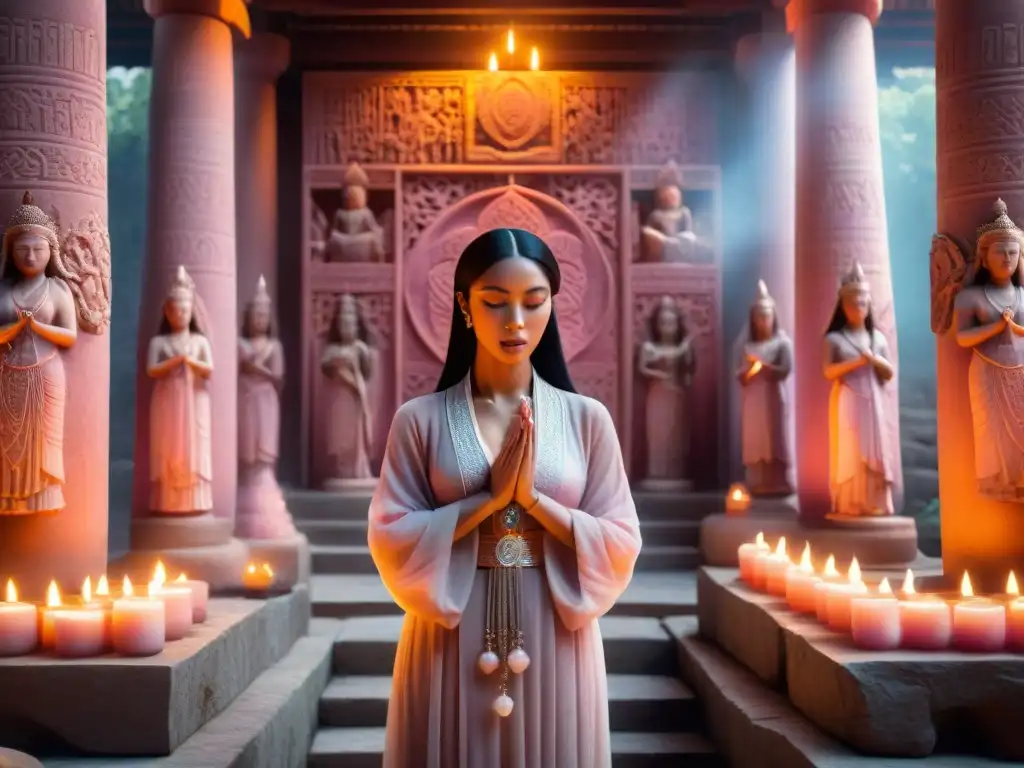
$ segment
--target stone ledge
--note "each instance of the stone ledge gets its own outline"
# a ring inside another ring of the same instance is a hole
[[[310,610],[308,589],[300,587],[290,594],[265,601],[234,599],[211,599],[208,622],[194,626],[190,636],[170,644],[159,656],[137,659],[109,656],[80,660],[60,660],[40,655],[0,660],[0,691],[18,691],[18,696],[0,696],[0,743],[31,752],[56,743],[90,755],[168,755],[230,705],[260,674],[284,657],[308,627]]]
[[[665,625],[677,640],[683,678],[695,691],[705,708],[705,718],[715,743],[732,765],[765,768],[877,768],[884,764],[885,768],[981,768],[998,764],[977,757],[933,756],[926,759],[890,758],[881,761],[877,758],[859,755],[820,731],[795,710],[785,696],[768,688],[749,672],[712,645],[694,636],[692,619],[666,619]]]
[[[326,632],[311,627],[311,635],[299,639],[284,658],[257,678],[224,712],[204,726],[167,758],[76,758],[48,760],[43,768],[200,768],[278,768],[304,766],[316,727],[316,716],[318,701],[330,676],[330,649],[335,627]]]
[[[701,635],[714,642],[763,681],[787,694],[793,706],[820,728],[863,754],[882,756],[921,757],[952,749],[1011,760],[1024,760],[1024,711],[1018,705],[1024,690],[1024,656],[1008,654],[966,654],[955,652],[869,652],[856,649],[847,637],[822,627],[813,617],[792,614],[781,600],[749,590],[736,579],[736,570],[703,568],[698,577]]]

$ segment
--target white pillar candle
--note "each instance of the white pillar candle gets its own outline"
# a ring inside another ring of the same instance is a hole
[[[763,533],[758,532],[755,542],[742,544],[738,549],[738,558],[740,573],[740,578],[748,584],[753,585],[754,581],[754,562],[757,555],[761,553],[769,553],[770,549],[764,539]]]
[[[170,641],[178,640],[186,636],[191,629],[193,621],[192,590],[186,586],[158,586],[151,583],[149,591],[150,598],[163,601],[165,610],[165,640]]]
[[[899,603],[893,595],[887,579],[883,579],[877,594],[870,594],[853,597],[850,604],[851,633],[854,644],[861,648],[871,650],[891,650],[899,647],[901,638],[900,633],[900,620]]]
[[[54,633],[54,650],[57,655],[66,658],[76,658],[96,656],[103,654],[106,628],[106,613],[100,605],[91,605],[70,609],[54,609],[49,613],[52,617]]]
[[[0,657],[20,656],[31,653],[36,650],[39,640],[39,624],[38,611],[35,605],[19,602],[16,587],[13,580],[7,580],[5,602],[0,603]]]
[[[785,536],[780,538],[774,551],[760,552],[754,556],[752,583],[754,588],[763,591],[767,591],[769,570],[783,569],[783,581],[784,579],[784,571],[790,563],[787,552]],[[784,580],[782,587],[784,591]]]
[[[840,583],[841,577],[835,565],[835,559],[833,555],[829,555],[819,581],[814,587],[814,608],[818,621],[824,624],[827,622],[827,594],[830,587],[834,584]]]
[[[130,580],[125,576],[123,592],[124,596],[114,601],[112,611],[111,637],[114,651],[122,656],[150,656],[158,654],[163,650],[165,641],[165,609],[163,600],[134,596]]]
[[[901,647],[916,650],[939,650],[947,648],[951,642],[952,622],[951,608],[947,602],[929,595],[918,595],[910,592],[906,598],[900,601],[899,608],[901,631]]]
[[[1004,649],[1006,642],[1006,608],[1001,604],[992,600],[969,598],[956,603],[953,607],[953,646],[959,650],[971,652],[996,652]]]
[[[814,613],[816,609],[816,586],[821,583],[821,578],[812,572],[808,573],[797,567],[790,570],[787,575],[786,590],[786,598],[791,610],[800,613]]]
[[[1024,598],[1016,598],[1008,603],[1006,607],[1006,644],[1009,649],[1018,652],[1024,651]]]
[[[189,579],[182,573],[174,582],[172,586],[179,587],[186,587],[191,590],[192,596],[192,619],[193,623],[202,623],[206,621],[208,612],[209,586],[208,582]]]
[[[786,591],[787,575],[789,571],[795,567],[787,555],[775,555],[772,560],[768,561],[765,566],[765,584],[767,592],[772,595],[781,597],[785,597]]]
[[[826,597],[826,619],[828,627],[838,632],[848,632],[851,628],[851,603],[854,597],[868,594],[867,586],[862,582],[851,583],[835,585],[828,593]]]

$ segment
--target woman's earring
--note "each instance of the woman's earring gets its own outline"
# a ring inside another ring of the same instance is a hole
[[[463,314],[465,321],[467,329],[473,328],[472,320],[468,312],[464,311],[463,310]]]

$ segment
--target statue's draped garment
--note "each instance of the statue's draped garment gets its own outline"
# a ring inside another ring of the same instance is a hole
[[[372,413],[370,404],[368,383],[363,373],[361,355],[367,353],[363,344],[354,342],[347,344],[330,344],[324,350],[321,361],[322,366],[337,367],[335,374],[328,378],[329,398],[327,439],[328,473],[331,478],[371,478],[370,453],[372,442]]]
[[[534,373],[536,489],[550,503],[563,505],[571,517],[575,549],[543,534],[543,567],[522,569],[522,629],[531,664],[522,675],[510,675],[509,694],[516,704],[509,718],[500,718],[491,707],[498,694],[499,672],[485,677],[476,664],[484,645],[487,570],[478,568],[479,530],[453,541],[459,518],[471,514],[488,497],[489,456],[476,425],[468,379],[447,390],[408,401],[397,411],[390,431],[381,476],[369,512],[369,545],[383,582],[406,615],[396,658],[388,716],[384,768],[611,768],[606,669],[597,618],[607,612],[629,584],[641,543],[639,525],[613,423],[605,407],[593,399],[556,390]]]
[[[239,431],[238,454],[240,465],[275,465],[278,456],[280,418],[280,395],[273,381],[262,375],[240,371],[238,376],[239,418]],[[280,342],[276,339],[270,339],[257,351],[250,339],[239,338],[239,357],[244,360],[255,357],[254,362],[264,367],[274,368],[275,356],[282,355]]]
[[[776,379],[762,371],[749,380],[741,389],[741,431],[742,463],[749,469],[758,465],[789,464],[791,460],[787,431],[788,427],[787,416],[789,405],[785,379]],[[791,343],[784,331],[779,331],[771,337],[763,341],[756,341],[747,337],[738,347],[737,366],[743,365],[750,353],[770,364],[777,365],[791,358]]]

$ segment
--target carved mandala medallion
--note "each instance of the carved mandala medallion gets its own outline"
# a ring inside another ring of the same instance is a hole
[[[506,150],[519,150],[534,140],[550,123],[550,104],[546,92],[517,74],[502,74],[500,79],[489,83],[476,91],[476,114],[482,128],[499,147]]]
[[[59,276],[68,284],[76,303],[80,329],[95,335],[103,335],[109,326],[111,315],[111,248],[108,230],[98,213],[93,212],[80,220],[76,226],[67,231],[61,245],[61,258],[57,260],[56,266]]]
[[[509,534],[502,537],[495,546],[495,553],[496,561],[503,567],[511,567],[519,564],[525,552],[525,542],[522,536],[514,534]]]
[[[543,238],[555,254],[561,273],[561,288],[554,301],[566,359],[571,361],[601,335],[615,316],[609,309],[617,306],[613,271],[596,236],[566,207],[554,199],[535,190],[514,186],[487,190],[465,198],[447,210],[425,231],[408,257],[405,266],[405,302],[413,330],[440,361],[445,359],[451,326],[454,297],[454,270],[461,252],[476,236],[490,229],[508,227],[525,229]]]

